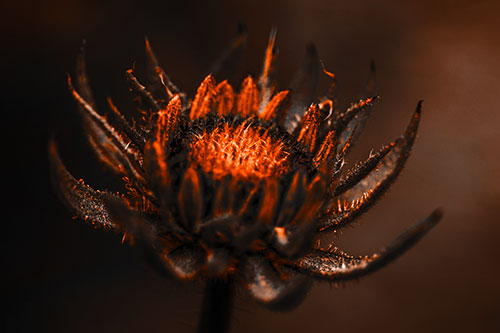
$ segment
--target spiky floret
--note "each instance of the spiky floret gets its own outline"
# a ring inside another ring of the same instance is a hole
[[[401,171],[413,145],[421,115],[420,102],[404,134],[340,178],[344,158],[357,139],[369,114],[375,97],[364,98],[342,113],[335,109],[331,94],[316,104],[307,99],[319,62],[314,47],[309,47],[304,65],[293,85],[296,98],[289,90],[275,92],[272,77],[277,50],[273,31],[266,51],[262,74],[258,80],[248,76],[237,93],[227,80],[217,83],[215,76],[209,75],[203,80],[193,98],[189,99],[173,84],[158,64],[148,41],[146,45],[150,86],[142,86],[132,70],[125,72],[133,90],[149,113],[142,125],[130,124],[109,99],[114,124],[96,111],[81,55],[77,63],[77,89],[68,78],[70,90],[78,104],[90,143],[100,161],[124,179],[128,193],[120,193],[95,190],[72,176],[61,161],[53,141],[49,144],[54,183],[63,199],[78,216],[96,226],[123,232],[125,238],[137,239],[162,267],[181,280],[231,277],[242,283],[254,298],[271,307],[285,307],[297,304],[307,289],[312,277],[334,281],[355,278],[371,272],[396,258],[425,234],[439,220],[441,213],[436,211],[413,227],[380,252],[366,257],[352,257],[340,251],[325,250],[313,245],[322,233],[343,228],[369,208],[384,193]],[[227,57],[241,48],[243,36],[239,36],[231,45]],[[323,71],[333,79],[333,73]]]

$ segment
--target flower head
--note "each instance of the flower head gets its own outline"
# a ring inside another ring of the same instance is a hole
[[[408,157],[415,138],[421,115],[421,102],[417,107],[404,134],[350,171],[343,173],[344,158],[358,137],[377,97],[365,97],[343,112],[336,109],[330,94],[307,106],[301,89],[276,91],[271,79],[276,56],[275,37],[273,32],[266,50],[262,74],[258,80],[249,75],[237,90],[226,81],[216,82],[215,75],[208,75],[202,82],[193,98],[189,98],[173,84],[158,64],[148,42],[146,46],[149,63],[149,85],[142,85],[130,69],[126,74],[132,90],[140,99],[146,113],[141,124],[130,124],[110,100],[111,120],[96,111],[81,55],[77,67],[77,87],[68,79],[70,91],[78,103],[90,144],[101,162],[122,177],[127,189],[126,193],[114,193],[94,189],[73,177],[62,163],[53,141],[50,146],[53,180],[63,199],[79,217],[99,228],[111,229],[124,233],[124,239],[137,240],[163,269],[181,280],[205,279],[233,279],[244,286],[255,299],[271,307],[291,307],[299,302],[313,278],[336,281],[360,277],[384,265],[406,250],[438,222],[441,213],[436,211],[403,234],[386,248],[370,256],[353,257],[330,245],[326,250],[317,242],[321,234],[340,230],[373,205],[397,177]],[[319,62],[314,48],[309,48],[307,61],[298,80],[308,72],[319,72]],[[229,50],[238,51],[245,37],[240,34]],[[333,80],[334,75],[323,69]]]

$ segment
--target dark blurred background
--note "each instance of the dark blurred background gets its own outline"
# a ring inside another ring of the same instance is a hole
[[[1,98],[4,182],[7,217],[3,219],[2,255],[8,282],[4,286],[8,306],[3,324],[7,332],[194,332],[201,301],[201,288],[167,281],[150,270],[135,247],[120,244],[121,235],[97,231],[72,217],[50,188],[47,164],[47,141],[54,134],[63,159],[73,174],[98,189],[116,184],[95,160],[82,133],[80,119],[66,85],[66,73],[73,73],[75,59],[83,39],[87,40],[87,62],[90,79],[101,111],[105,110],[105,97],[110,96],[130,117],[133,111],[123,72],[135,63],[140,74],[144,61],[144,36],[148,36],[164,68],[177,85],[191,94],[221,50],[234,35],[239,21],[246,22],[249,32],[244,72],[259,74],[269,32],[274,25],[278,29],[279,63],[278,83],[285,88],[303,59],[306,44],[314,41],[327,68],[337,74],[339,105],[343,108],[358,97],[368,76],[371,58],[377,65],[377,90],[380,97],[366,131],[349,161],[350,165],[402,133],[418,100],[424,99],[424,115],[414,151],[397,183],[378,205],[335,240],[337,246],[355,255],[372,253],[439,205],[445,209],[444,219],[429,235],[397,261],[369,277],[337,287],[318,282],[304,303],[291,313],[274,313],[262,308],[240,292],[231,323],[233,332],[364,332],[467,332],[500,332],[500,244],[500,116],[498,99],[500,95],[500,3],[496,1],[329,1],[325,0],[253,1],[108,1],[58,0],[50,1],[2,1]]]

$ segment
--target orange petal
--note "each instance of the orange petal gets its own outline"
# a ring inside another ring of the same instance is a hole
[[[208,75],[200,85],[195,96],[193,101],[191,105],[190,118],[195,119],[204,116],[210,112],[212,107],[215,100],[216,90],[216,85],[215,80],[212,75]]]
[[[237,103],[236,107],[239,114],[244,117],[252,115],[257,115],[258,110],[259,106],[259,92],[256,84],[252,77],[250,75],[243,81],[241,90],[237,97]]]
[[[275,47],[276,35],[276,29],[273,29],[270,35],[268,45],[266,49],[264,61],[263,68],[261,76],[259,80],[259,84],[262,92],[260,110],[263,110],[271,98],[270,75],[273,69],[273,64],[276,58],[277,51]]]
[[[263,193],[262,202],[258,216],[257,221],[266,225],[268,225],[272,223],[278,198],[278,184],[275,178],[270,177],[265,180],[263,187]]]
[[[290,91],[286,90],[280,92],[274,96],[270,102],[266,104],[264,111],[258,116],[263,120],[267,121],[272,120],[276,120],[278,123],[283,124],[285,120],[288,110],[290,103]]]
[[[177,93],[169,102],[166,108],[159,111],[158,116],[156,134],[156,142],[159,142],[163,146],[165,146],[172,134],[174,132],[179,120],[182,108],[180,96]]]
[[[336,137],[334,131],[330,131],[325,138],[314,158],[314,162],[319,166],[334,160],[334,158],[336,151]]]
[[[215,103],[216,107],[216,113],[219,115],[226,115],[230,114],[233,108],[234,104],[235,96],[234,91],[231,85],[226,80],[217,85],[216,90],[216,94],[217,94]]]
[[[311,153],[314,151],[316,141],[317,131],[319,123],[319,109],[316,104],[312,104],[309,108],[307,112],[301,122],[300,129],[297,140],[303,144],[308,148]]]

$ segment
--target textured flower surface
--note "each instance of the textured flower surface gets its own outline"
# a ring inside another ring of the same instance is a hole
[[[342,112],[336,109],[331,88],[327,96],[315,100],[307,95],[321,69],[314,47],[309,47],[305,62],[290,90],[277,91],[272,79],[276,50],[274,33],[272,33],[265,54],[262,73],[258,79],[248,76],[237,91],[226,80],[216,83],[216,72],[204,78],[192,100],[176,87],[161,68],[147,41],[148,84],[141,84],[132,70],[125,72],[133,93],[139,98],[143,115],[141,121],[130,123],[109,99],[110,113],[107,118],[97,112],[88,82],[82,53],[77,62],[76,86],[68,78],[70,90],[78,104],[90,144],[101,162],[122,177],[127,190],[119,193],[94,189],[72,176],[61,161],[53,141],[50,146],[52,176],[58,192],[78,217],[100,228],[123,232],[124,238],[142,245],[157,267],[182,280],[231,279],[243,286],[255,299],[271,308],[289,308],[299,303],[313,279],[340,281],[360,277],[382,267],[409,248],[437,223],[441,215],[439,210],[416,224],[379,252],[368,256],[351,256],[331,245],[324,249],[320,244],[319,237],[347,226],[376,202],[400,173],[413,145],[421,115],[421,107],[419,103],[404,134],[349,171],[343,172],[344,159],[358,137],[371,110],[375,97],[365,97]],[[221,68],[241,49],[246,35],[242,32],[231,44],[217,68]],[[322,69],[333,81],[334,75]]]

